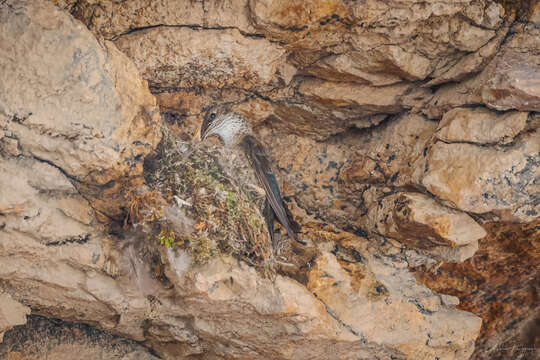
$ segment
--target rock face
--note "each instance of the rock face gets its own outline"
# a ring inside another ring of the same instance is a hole
[[[532,359],[536,357],[535,350],[538,346],[538,325],[537,321],[538,307],[535,285],[538,281],[538,248],[540,236],[539,221],[537,220],[529,224],[504,224],[496,223],[487,225],[486,229],[490,235],[480,240],[480,252],[470,259],[460,264],[444,264],[436,271],[426,272],[421,267],[417,269],[416,276],[418,280],[435,290],[458,296],[462,301],[460,307],[464,310],[471,311],[482,317],[484,324],[476,346],[474,358],[515,359]]]
[[[134,32],[128,35],[122,36],[115,41],[116,45],[133,60],[144,77],[149,80],[150,86],[161,87],[188,87],[200,86],[216,88],[233,87],[249,89],[256,88],[271,81],[274,77],[279,66],[284,62],[286,54],[284,49],[264,39],[244,37],[237,29],[208,30],[204,31],[183,27],[179,28],[171,27],[166,27],[157,33],[151,29]],[[171,57],[170,48],[175,48],[176,58]],[[149,50],[144,52],[139,51],[141,47]],[[185,56],[192,53],[192,57]]]
[[[434,255],[438,255],[446,261],[462,261],[472,256],[477,249],[477,241],[486,235],[485,230],[466,214],[455,211],[442,206],[426,195],[415,193],[397,193],[385,197],[378,202],[379,206],[369,209],[366,226],[372,229],[383,236],[395,239],[414,248],[423,249]]]
[[[0,299],[2,306],[0,317],[1,322],[0,329],[0,340],[3,340],[3,337],[6,331],[11,329],[14,326],[24,324],[26,323],[26,317],[30,312],[29,308],[13,300],[8,294],[2,293],[0,295]]]
[[[10,360],[27,359],[41,359],[45,358],[61,360],[66,360],[76,358],[88,358],[100,360],[157,360],[158,358],[150,354],[146,348],[132,340],[125,339],[93,328],[87,325],[60,321],[58,319],[52,320],[40,316],[32,315],[24,326],[20,326],[7,333],[4,343],[0,345],[0,356],[4,359]]]
[[[138,76],[132,63],[109,42],[99,43],[78,21],[60,14],[47,4],[26,7],[24,2],[19,4],[4,4],[2,8],[2,72],[0,125],[2,129],[2,149],[13,159],[3,163],[2,176],[10,177],[17,173],[17,161],[27,161],[20,169],[35,181],[43,177],[44,184],[28,185],[28,189],[11,189],[3,187],[3,196],[17,194],[18,199],[10,199],[6,207],[24,209],[24,201],[37,201],[36,194],[50,191],[71,192],[65,206],[69,208],[74,202],[73,192],[84,188],[84,194],[96,210],[109,216],[118,216],[121,200],[116,198],[123,183],[131,181],[142,173],[142,159],[159,141],[159,114],[155,100],[149,92],[145,81]],[[87,209],[67,209],[67,217],[76,212],[75,220],[84,224],[90,221]],[[40,207],[30,205],[25,208],[36,213]],[[108,193],[115,197],[114,204],[109,203]],[[23,182],[17,182],[12,186],[25,186]],[[25,214],[31,218],[37,214]]]
[[[483,108],[457,108],[445,113],[439,124],[439,128],[436,135],[439,140],[446,142],[463,142],[479,144],[510,144],[516,136],[525,130],[527,125],[528,113],[524,112],[506,112],[502,116],[490,110]]]
[[[540,137],[538,132],[526,135],[516,142],[514,146],[501,149],[493,148],[479,148],[472,144],[436,142],[428,153],[427,161],[430,166],[423,179],[423,185],[432,193],[466,211],[477,213],[493,212],[506,221],[531,221],[538,217],[538,187],[540,143]],[[497,158],[497,163],[489,160],[493,158]]]
[[[105,348],[120,336],[132,340],[122,351],[97,353],[95,348],[64,348],[106,358],[153,359],[143,345],[163,359],[327,359],[386,358],[408,359],[525,358],[535,352],[500,353],[497,348],[538,349],[535,331],[540,178],[539,5],[528,2],[477,0],[449,1],[273,1],[267,0],[209,1],[9,0],[0,3],[0,321],[0,334],[10,331],[0,353],[21,356],[12,346],[25,316],[32,313],[29,329],[51,326],[34,324],[42,316],[83,323],[110,334],[101,338]],[[278,254],[269,247],[253,186],[254,178],[246,164],[213,141],[193,149],[190,140],[208,106],[226,102],[251,121],[256,135],[267,146],[288,207],[301,228],[302,247],[281,238]]]

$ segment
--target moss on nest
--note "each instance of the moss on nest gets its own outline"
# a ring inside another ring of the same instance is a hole
[[[172,229],[177,228],[166,219],[155,219],[160,225],[156,233],[157,241],[170,248],[179,247],[187,250],[192,256],[194,263],[202,264],[221,253],[228,253],[266,272],[272,253],[272,249],[263,219],[259,211],[262,200],[244,186],[227,177],[217,160],[217,157],[201,147],[194,146],[188,142],[181,141],[177,136],[166,131],[155,155],[149,158],[145,165],[145,173],[146,181],[152,192],[158,193],[170,203],[184,204],[183,209],[194,224],[193,232],[188,234],[175,233]]]
[[[173,230],[163,227],[160,232],[158,236],[158,239],[162,246],[163,245],[164,245],[168,248],[173,248],[176,244],[176,235]]]
[[[170,248],[178,247],[186,249],[192,256],[194,263],[199,264],[203,264],[213,257],[216,251],[215,247],[213,245],[212,241],[205,237],[191,237],[181,236],[177,239],[177,234],[171,229],[165,226],[162,226],[158,238],[160,244]]]

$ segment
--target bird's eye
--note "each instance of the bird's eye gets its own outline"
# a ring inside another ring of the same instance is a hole
[[[213,120],[216,118],[216,114],[215,113],[211,113],[210,115],[210,119]]]

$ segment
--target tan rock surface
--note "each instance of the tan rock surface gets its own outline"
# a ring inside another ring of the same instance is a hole
[[[539,107],[538,100],[538,76],[540,69],[538,64],[539,30],[533,26],[526,23],[515,22],[510,26],[509,32],[501,31],[498,36],[500,42],[502,38],[506,39],[494,57],[486,56],[481,65],[486,65],[476,77],[466,78],[461,82],[445,85],[437,90],[423,111],[431,118],[441,118],[445,112],[459,106],[484,104],[496,110],[503,111],[513,109],[523,111],[538,111]],[[485,50],[489,53],[487,44]]]
[[[528,113],[511,111],[502,115],[484,108],[457,108],[445,113],[439,124],[436,136],[439,139],[446,142],[469,142],[481,144],[491,144],[496,143],[505,144],[513,141],[516,136],[526,129],[528,117]]]
[[[362,52],[355,51],[348,54],[331,55],[320,60],[308,68],[303,70],[304,73],[315,76],[321,79],[333,81],[352,81],[360,83],[365,83],[377,86],[382,86],[397,83],[401,81],[401,77],[396,74],[386,72],[385,66],[377,63],[373,63],[372,56],[367,55]]]
[[[369,127],[379,122],[365,117],[359,119],[366,109],[348,108],[354,93],[373,100],[360,103],[369,105],[374,99],[384,102],[392,110],[376,108],[379,113],[393,113],[423,104],[430,96],[430,91],[413,91],[414,96],[406,101],[395,96],[407,85],[399,84],[395,89],[367,88],[321,82],[315,88],[312,79],[303,79],[301,75],[309,74],[323,80],[357,82],[380,86],[439,77],[445,82],[479,70],[486,64],[508,31],[508,24],[503,24],[504,9],[499,4],[474,1],[429,4],[415,1],[383,3],[376,1],[357,3],[313,0],[308,3],[281,1],[232,1],[204,4],[172,0],[156,4],[143,0],[124,3],[62,0],[59,5],[68,9],[98,35],[111,39],[134,60],[144,77],[156,89],[176,91],[186,88],[222,89],[226,88],[247,89],[274,101],[274,114],[281,120],[321,139],[342,131],[355,122],[361,127]],[[252,93],[241,94],[241,99],[221,92],[218,99],[234,102],[252,97]],[[328,127],[316,128],[320,117],[331,119],[332,132]],[[472,63],[466,66],[455,65],[468,52]],[[299,87],[307,91],[307,100],[295,92]],[[458,69],[461,73],[453,74],[447,69]],[[307,122],[315,124],[313,129],[303,125]]]
[[[408,89],[408,85],[404,84],[384,87],[374,87],[344,83],[333,83],[325,81],[315,80],[306,80],[300,84],[298,91],[308,99],[313,98],[324,104],[329,104],[335,107],[348,106],[354,105],[358,107],[357,114],[361,117],[363,108],[368,115],[370,112],[381,113],[396,113],[403,109],[399,104],[399,99]]]
[[[0,293],[0,305],[1,303],[0,312],[0,341],[2,343],[5,332],[9,330],[14,326],[21,325],[26,323],[26,317],[30,312],[29,308],[12,299],[9,295],[4,293]]]
[[[2,236],[8,236],[14,241],[18,240],[22,242],[26,239],[32,238],[43,244],[59,244],[77,242],[86,242],[92,235],[96,233],[94,212],[85,199],[80,195],[75,187],[65,175],[57,168],[46,163],[37,161],[30,158],[12,158],[3,160],[0,164],[0,180],[3,185],[0,189],[0,210],[3,216],[4,225]]]
[[[137,76],[133,64],[111,44],[100,45],[81,23],[62,14],[47,3],[27,8],[25,1],[11,6],[3,5],[0,15],[2,19],[2,30],[0,36],[0,46],[4,55],[0,59],[0,65],[3,69],[0,90],[0,121],[5,137],[17,142],[17,149],[22,155],[60,169],[79,187],[87,186],[86,196],[95,199],[94,206],[109,215],[118,216],[122,199],[116,193],[116,205],[104,201],[107,193],[105,186],[109,190],[141,174],[142,170],[142,157],[156,145],[160,137],[157,126],[160,120],[155,101],[141,78]]]
[[[515,25],[516,33],[505,46],[503,51],[497,56],[486,70],[490,73],[489,80],[481,88],[482,101],[489,106],[497,110],[517,109],[524,111],[540,111],[540,54],[538,50],[540,46],[540,30],[530,25]]]
[[[254,269],[231,258],[222,257],[202,266],[190,266],[190,255],[181,251],[166,251],[166,274],[174,286],[168,290],[147,275],[139,275],[150,271],[149,264],[143,264],[130,245],[121,253],[104,249],[102,256],[113,260],[121,267],[111,277],[107,265],[100,262],[80,268],[83,261],[73,261],[73,253],[85,251],[90,244],[76,244],[60,247],[62,251],[12,242],[11,247],[1,252],[0,276],[6,280],[4,288],[22,298],[34,309],[43,315],[87,322],[145,343],[154,348],[164,358],[206,353],[222,356],[287,359],[292,358],[303,359],[336,357],[347,358],[351,348],[367,357],[388,354],[414,357],[425,340],[421,334],[414,340],[405,337],[398,344],[384,335],[389,331],[396,331],[392,319],[383,325],[376,317],[362,322],[367,340],[350,329],[339,313],[334,313],[311,292],[299,283],[289,278],[279,276],[273,280],[261,277]],[[467,321],[452,325],[447,324],[458,311],[451,309],[439,310],[438,304],[428,310],[440,315],[445,329],[451,328],[460,336],[451,347],[420,351],[423,357],[435,353],[448,358],[456,349],[470,353],[479,320],[470,314]],[[393,310],[398,318],[406,317],[415,322],[424,320],[423,305],[416,306],[389,282],[381,296],[392,296],[393,301],[407,305]],[[406,270],[396,270],[388,265],[375,265],[368,258],[360,266],[367,272],[375,272],[374,276],[407,276],[414,282]],[[314,269],[309,280],[321,282],[315,290],[323,296],[335,286]],[[439,321],[422,323],[427,332],[440,341],[446,330],[437,330]],[[339,276],[348,282],[362,281],[364,274],[344,272]],[[362,293],[354,295],[369,305],[371,295]],[[369,335],[372,325],[377,327],[379,335]],[[464,332],[464,323],[471,327]],[[425,297],[418,292],[420,302]],[[231,332],[236,334],[231,342]],[[299,340],[291,343],[291,337]],[[134,265],[135,273],[129,269]]]
[[[537,200],[539,188],[538,181],[540,174],[539,160],[540,152],[540,134],[536,131],[525,135],[508,148],[486,148],[464,143],[447,144],[442,142],[437,142],[429,149],[427,160],[428,168],[422,181],[423,185],[431,192],[442,199],[450,201],[456,207],[465,211],[481,214],[491,212],[496,214],[505,221],[512,221],[529,222],[537,218],[540,210]]]
[[[160,27],[135,32],[125,35],[117,40],[115,44],[134,61],[144,78],[148,80],[151,86],[162,88],[187,88],[198,86],[219,88],[230,87],[237,87],[246,89],[268,85],[274,78],[278,68],[285,59],[285,51],[279,46],[273,44],[264,39],[250,38],[243,36],[237,29],[225,30],[209,30],[169,27]],[[140,52],[141,48],[145,48],[145,52]]]
[[[470,313],[454,311],[451,317],[447,317],[447,309],[438,296],[417,288],[417,284],[409,274],[392,269],[373,259],[369,259],[370,273],[363,264],[340,261],[327,252],[319,258],[311,271],[308,286],[336,317],[343,319],[347,327],[359,334],[364,334],[367,343],[390,342],[409,358],[427,358],[432,357],[449,358],[458,357],[467,359],[470,355],[470,347],[481,324],[480,320]],[[444,318],[445,327],[437,329],[430,325]],[[417,299],[414,294],[418,291],[423,293],[422,299]],[[419,316],[418,311],[429,316]],[[447,327],[460,330],[449,331]],[[351,277],[351,272],[357,276]],[[441,349],[441,344],[445,349]]]
[[[436,247],[445,246],[452,248],[459,248],[471,244],[476,248],[476,242],[487,234],[471,217],[466,214],[452,210],[440,205],[430,197],[419,193],[397,193],[386,197],[379,201],[379,206],[368,209],[369,228],[373,228],[380,234],[410,245],[415,248],[431,250]],[[450,261],[452,259],[444,259]]]
[[[539,306],[534,296],[538,277],[537,270],[540,265],[538,254],[540,242],[540,222],[537,220],[528,224],[492,223],[484,225],[489,235],[480,240],[480,250],[473,257],[462,263],[456,264],[444,264],[435,271],[417,271],[415,275],[417,279],[434,290],[452,294],[461,298],[460,308],[478,314],[483,319],[483,326],[472,358],[479,359],[487,358],[502,359],[533,359],[537,357],[538,329],[536,322]],[[515,320],[522,317],[522,321]]]
[[[496,54],[509,29],[510,25],[515,18],[511,15],[504,25],[497,29],[496,34],[492,39],[476,51],[465,55],[455,64],[451,63],[444,67],[440,68],[433,72],[432,77],[435,78],[427,83],[428,86],[438,85],[446,82],[462,80],[469,75],[482,71],[483,69]],[[492,3],[491,6],[495,8],[498,6]]]
[[[8,0],[0,6],[0,76],[0,291],[40,315],[79,322],[144,343],[162,358],[349,359],[353,358],[456,359],[494,357],[497,346],[529,346],[535,314],[538,202],[538,110],[535,78],[538,72],[538,9],[528,0],[516,2],[484,0],[434,1],[311,1],[53,0],[60,12],[46,2]],[[273,256],[257,205],[261,199],[246,184],[257,183],[246,163],[213,140],[195,149],[189,142],[208,106],[226,102],[248,117],[272,157],[279,184],[307,245],[291,244],[277,233],[279,253]],[[77,351],[90,357],[151,358],[142,348],[129,346],[116,353],[67,343],[42,354],[62,355]],[[436,293],[413,280],[409,269],[416,268],[416,276],[441,294]],[[118,340],[105,336],[104,348]],[[166,137],[155,152],[162,130]],[[9,356],[24,356],[14,347]]]
[[[69,0],[52,0],[55,4],[75,14],[77,18],[83,19],[85,24],[93,31],[108,39],[113,39],[137,29],[159,26],[181,26],[199,28],[238,28],[241,32],[254,33],[254,27],[249,23],[248,1],[200,2],[169,0],[157,2],[150,0],[137,0],[125,2],[108,2]]]

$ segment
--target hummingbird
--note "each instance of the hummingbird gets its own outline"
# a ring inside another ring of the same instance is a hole
[[[276,220],[284,227],[289,237],[301,244],[306,246],[306,243],[298,238],[296,234],[300,230],[298,225],[293,219],[289,210],[283,201],[278,183],[272,169],[271,160],[263,144],[254,136],[249,121],[241,114],[231,111],[228,105],[222,105],[208,109],[200,126],[193,138],[201,142],[212,136],[216,136],[220,139],[224,146],[242,153],[253,170],[254,174],[265,193],[265,201],[262,213],[265,220],[273,247],[277,248],[274,237],[274,225]]]

